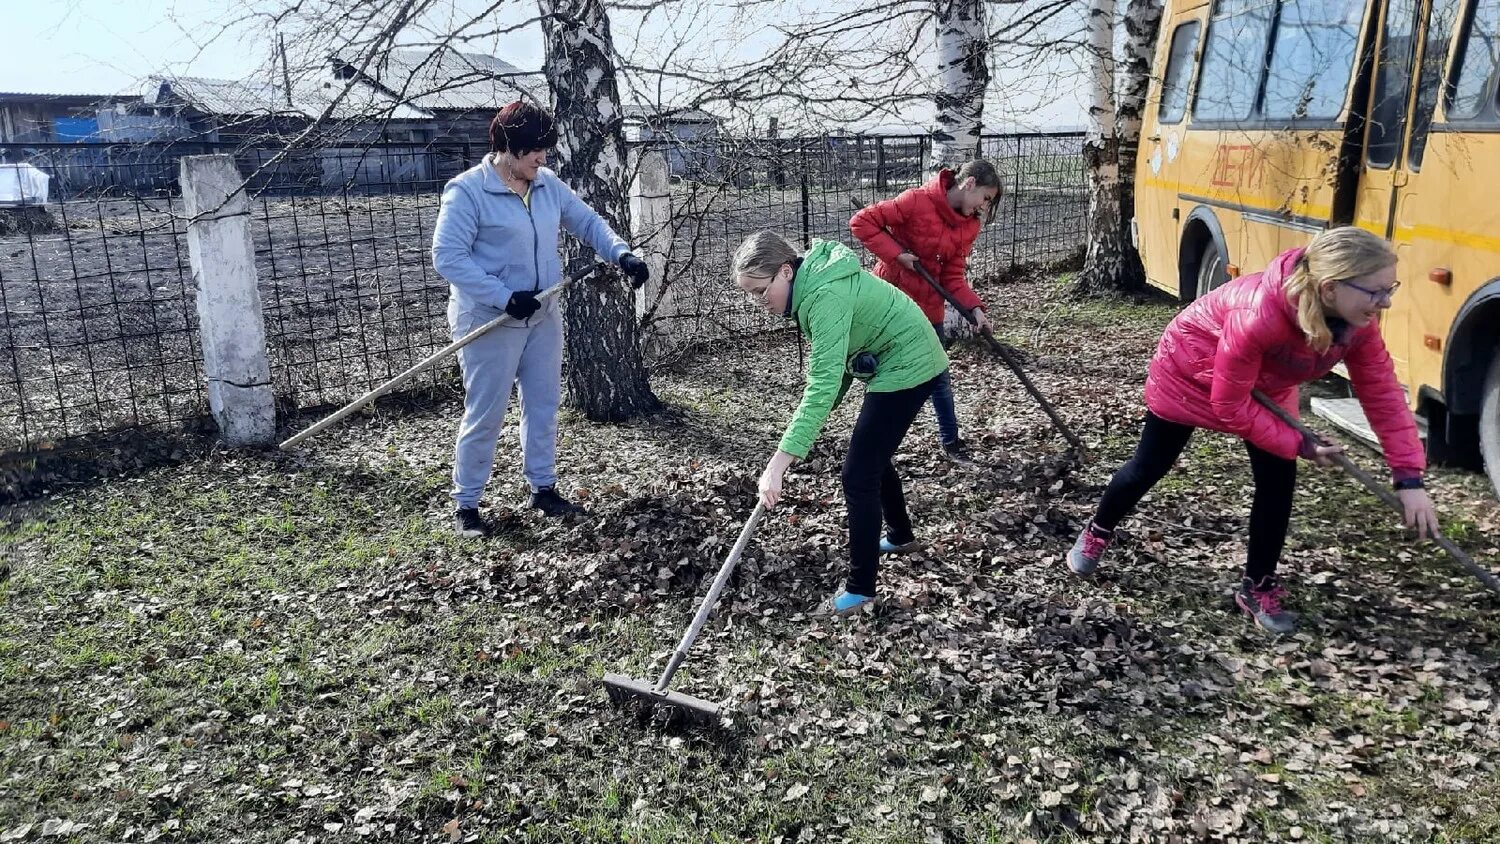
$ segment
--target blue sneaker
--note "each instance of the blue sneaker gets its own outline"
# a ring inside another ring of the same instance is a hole
[[[887,537],[882,537],[879,544],[879,550],[881,554],[892,554],[899,555],[911,553],[924,549],[928,544],[924,541],[917,539],[899,545],[891,542]]]
[[[845,589],[840,589],[829,601],[826,606],[830,614],[837,616],[844,616],[858,611],[874,604],[874,596],[865,596],[847,592]]]

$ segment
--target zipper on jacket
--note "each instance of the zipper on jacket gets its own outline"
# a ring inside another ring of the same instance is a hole
[[[533,259],[534,275],[533,294],[540,291],[539,237],[534,216],[528,203],[518,194],[511,190],[512,195],[521,202],[533,229]],[[530,317],[528,317],[523,324],[530,328]],[[534,183],[529,189],[529,191],[536,187]]]

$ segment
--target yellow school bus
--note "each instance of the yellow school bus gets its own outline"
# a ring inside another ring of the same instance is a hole
[[[1388,238],[1398,252],[1400,288],[1380,325],[1413,410],[1426,420],[1429,458],[1478,467],[1482,461],[1500,493],[1500,92],[1500,0],[1167,0],[1142,132],[1133,232],[1151,284],[1188,301],[1241,272],[1259,271],[1276,255],[1330,225],[1355,224]]]

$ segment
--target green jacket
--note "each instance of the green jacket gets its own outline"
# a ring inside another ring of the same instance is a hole
[[[941,374],[949,364],[938,337],[918,305],[902,291],[863,270],[855,253],[840,243],[814,240],[795,276],[791,296],[792,314],[811,344],[805,389],[800,403],[779,445],[781,450],[803,459],[852,380],[849,367],[855,355],[868,351],[878,359],[875,374],[866,381],[867,392],[894,392],[918,386]]]

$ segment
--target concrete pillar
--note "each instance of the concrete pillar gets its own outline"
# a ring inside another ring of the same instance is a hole
[[[641,315],[654,303],[666,279],[667,258],[671,247],[671,187],[668,163],[663,151],[638,147],[632,150],[635,176],[631,185],[630,204],[632,226],[631,239],[633,247],[650,268],[651,278],[637,299],[637,316]],[[663,314],[672,312],[669,301],[673,293],[670,289],[656,313]]]
[[[200,337],[210,408],[225,443],[234,446],[270,445],[275,442],[274,402],[250,228],[248,199],[242,189],[243,179],[230,155],[185,156],[180,163],[180,181],[189,222],[187,229],[190,262],[197,290]]]

